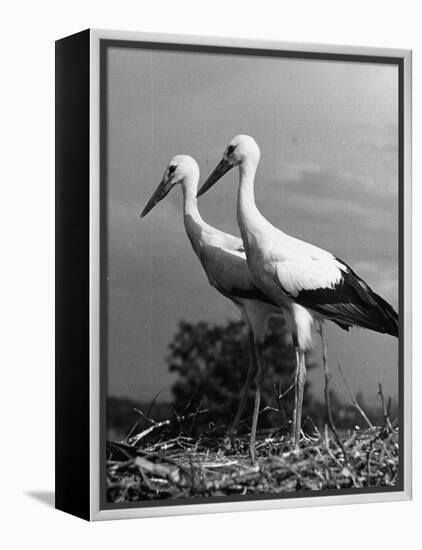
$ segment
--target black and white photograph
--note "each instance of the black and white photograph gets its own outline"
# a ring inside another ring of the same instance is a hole
[[[108,40],[101,47],[101,265],[101,316],[102,458],[100,482],[104,508],[222,502],[403,491],[403,259],[402,66],[390,57],[204,47],[200,48]]]
[[[421,137],[417,103],[422,87],[422,37],[416,3],[355,0],[353,4],[331,0],[287,2],[272,0],[117,2],[75,0],[71,3],[25,0],[4,6],[1,102],[3,139],[2,280],[2,460],[1,547],[50,550],[149,548],[156,550],[268,550],[279,547],[291,550],[393,550],[416,546],[422,509],[422,439],[418,433],[422,412],[420,355],[421,205]]]

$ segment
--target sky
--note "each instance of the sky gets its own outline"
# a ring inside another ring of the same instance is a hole
[[[183,230],[181,187],[177,187],[141,221],[139,214],[160,181],[168,161],[176,154],[189,154],[197,160],[201,170],[201,183],[215,166],[229,141],[240,132],[253,136],[261,148],[261,159],[255,182],[257,204],[263,215],[285,232],[327,249],[348,263],[365,281],[397,309],[398,303],[398,75],[396,66],[369,64],[117,48],[108,49],[108,254],[109,337],[108,346],[108,393],[148,401],[160,390],[160,400],[170,399],[170,387],[174,380],[166,365],[167,348],[180,320],[219,322],[239,318],[237,308],[211,288]],[[353,329],[348,333],[329,323],[325,324],[329,367],[341,387],[336,365],[340,362],[352,389],[371,400],[376,394],[381,381],[386,395],[397,396],[398,374],[398,340],[362,329]],[[213,190],[200,199],[199,206],[203,219],[217,228],[239,236],[235,212],[238,171],[233,169]],[[315,396],[322,400],[323,375],[320,369],[313,369],[309,376]],[[321,350],[315,337],[314,359],[320,361]]]

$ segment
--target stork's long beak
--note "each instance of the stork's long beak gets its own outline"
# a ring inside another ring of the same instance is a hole
[[[202,195],[207,191],[227,172],[232,168],[233,168],[233,164],[224,158],[220,162],[216,167],[208,178],[198,191],[197,196],[198,198]]]
[[[161,201],[170,191],[174,184],[171,178],[167,178],[166,175],[156,189],[144,208],[140,216],[142,218],[146,216],[154,207],[157,203]]]

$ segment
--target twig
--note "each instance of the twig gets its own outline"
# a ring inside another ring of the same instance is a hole
[[[197,414],[193,414],[192,417],[192,419],[189,431],[189,437],[191,437],[193,432],[197,416],[198,416]],[[200,408],[202,404],[202,399],[198,405],[198,409]]]
[[[141,415],[143,419],[147,420],[149,422],[153,425],[157,424],[157,422],[153,419],[148,416],[144,413],[140,409],[134,408],[135,412],[136,412],[140,415]]]
[[[161,391],[161,390],[156,393],[156,394],[153,398],[151,402],[147,411],[146,416],[149,417],[156,402],[156,401],[162,392]]]
[[[128,441],[132,446],[136,445],[139,441],[148,435],[155,430],[169,425],[174,421],[169,419],[159,422],[155,422],[154,425],[139,433]],[[208,409],[202,409],[204,410],[199,410],[181,417],[177,416],[176,420],[180,423],[195,417],[200,414],[204,414],[204,413],[208,412]]]
[[[143,470],[155,475],[166,478],[170,482],[174,484],[179,485],[181,481],[180,473],[176,467],[171,468],[167,467],[160,464],[156,464],[142,457],[136,457],[134,463],[139,470]]]
[[[329,384],[330,380],[330,376],[328,368],[327,357],[327,349],[324,338],[322,323],[320,321],[319,326],[319,330],[318,330],[320,337],[322,349],[322,358],[324,373],[324,377],[325,381],[324,388],[325,401],[327,413],[327,417],[330,428],[335,438],[337,443],[341,450],[346,464],[350,463],[349,462],[343,443],[340,438],[337,431],[333,420],[331,406]]]
[[[234,465],[238,465],[238,460],[229,460],[231,461],[223,462],[207,462],[205,461],[201,463],[202,468],[207,468],[211,469],[218,468],[226,467]]]
[[[156,422],[149,416],[151,412],[156,400],[161,393],[161,391],[159,391],[154,397],[151,402],[148,409],[147,413],[145,414],[140,410],[134,407],[134,411],[141,415],[143,418],[152,424],[156,424]],[[138,420],[129,431],[125,437],[123,441],[128,442],[133,433],[140,423],[140,420]]]
[[[285,420],[287,416],[286,413],[285,407],[283,402],[283,398],[294,386],[294,382],[285,392],[281,393],[281,381],[280,379],[278,389],[275,383],[274,386],[274,398],[278,406],[279,411],[283,415],[284,419]]]
[[[138,419],[132,427],[127,434],[124,439],[124,442],[127,443],[129,439],[132,435],[136,429],[139,425],[140,423],[140,419],[139,421]]]
[[[155,430],[164,426],[170,425],[171,424],[171,420],[164,420],[166,421],[159,422],[137,434],[137,435],[131,438],[127,441],[133,446],[136,445],[139,441],[148,435]]]
[[[321,438],[321,434],[318,428],[311,417],[308,415],[306,418],[306,420],[310,422],[312,425],[315,431],[319,438]]]
[[[352,403],[356,408],[364,419],[368,426],[374,434],[378,436],[378,434],[375,428],[362,408],[358,402],[351,389],[348,383],[340,364],[338,364],[338,369],[340,373],[344,383],[348,391],[349,397]]]
[[[271,406],[267,405],[259,411],[259,414],[261,414],[267,411],[270,411],[275,412],[279,414],[285,414],[281,410]]]
[[[365,412],[359,404],[350,388],[340,364],[338,364],[338,368],[348,392],[353,405],[354,405],[364,419],[370,429],[374,435],[376,439],[380,440],[386,452],[388,457],[392,460],[394,459],[391,454],[388,450],[385,444],[380,437],[380,435],[371,422]]]
[[[197,390],[195,390],[191,396],[190,400],[188,402],[185,406],[182,412],[185,413],[191,406],[195,398],[198,394],[200,391],[199,387]]]
[[[382,384],[379,382],[378,386],[379,388],[378,394],[380,395],[381,405],[383,413],[384,420],[385,426],[391,433],[392,429],[392,426],[387,409],[385,405],[384,397],[382,388]]]
[[[336,377],[331,377],[331,381],[335,387],[336,392],[346,401],[350,401],[349,397],[346,394],[339,384],[336,379]]]
[[[280,400],[284,397],[293,389],[295,384],[293,383],[292,383],[287,390],[285,390],[281,395],[280,393],[277,397],[278,400]],[[281,388],[280,389],[281,391]]]

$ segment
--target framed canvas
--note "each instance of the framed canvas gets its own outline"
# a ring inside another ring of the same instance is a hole
[[[56,42],[56,508],[92,520],[411,499],[411,207],[411,51],[92,30],[87,30]]]

